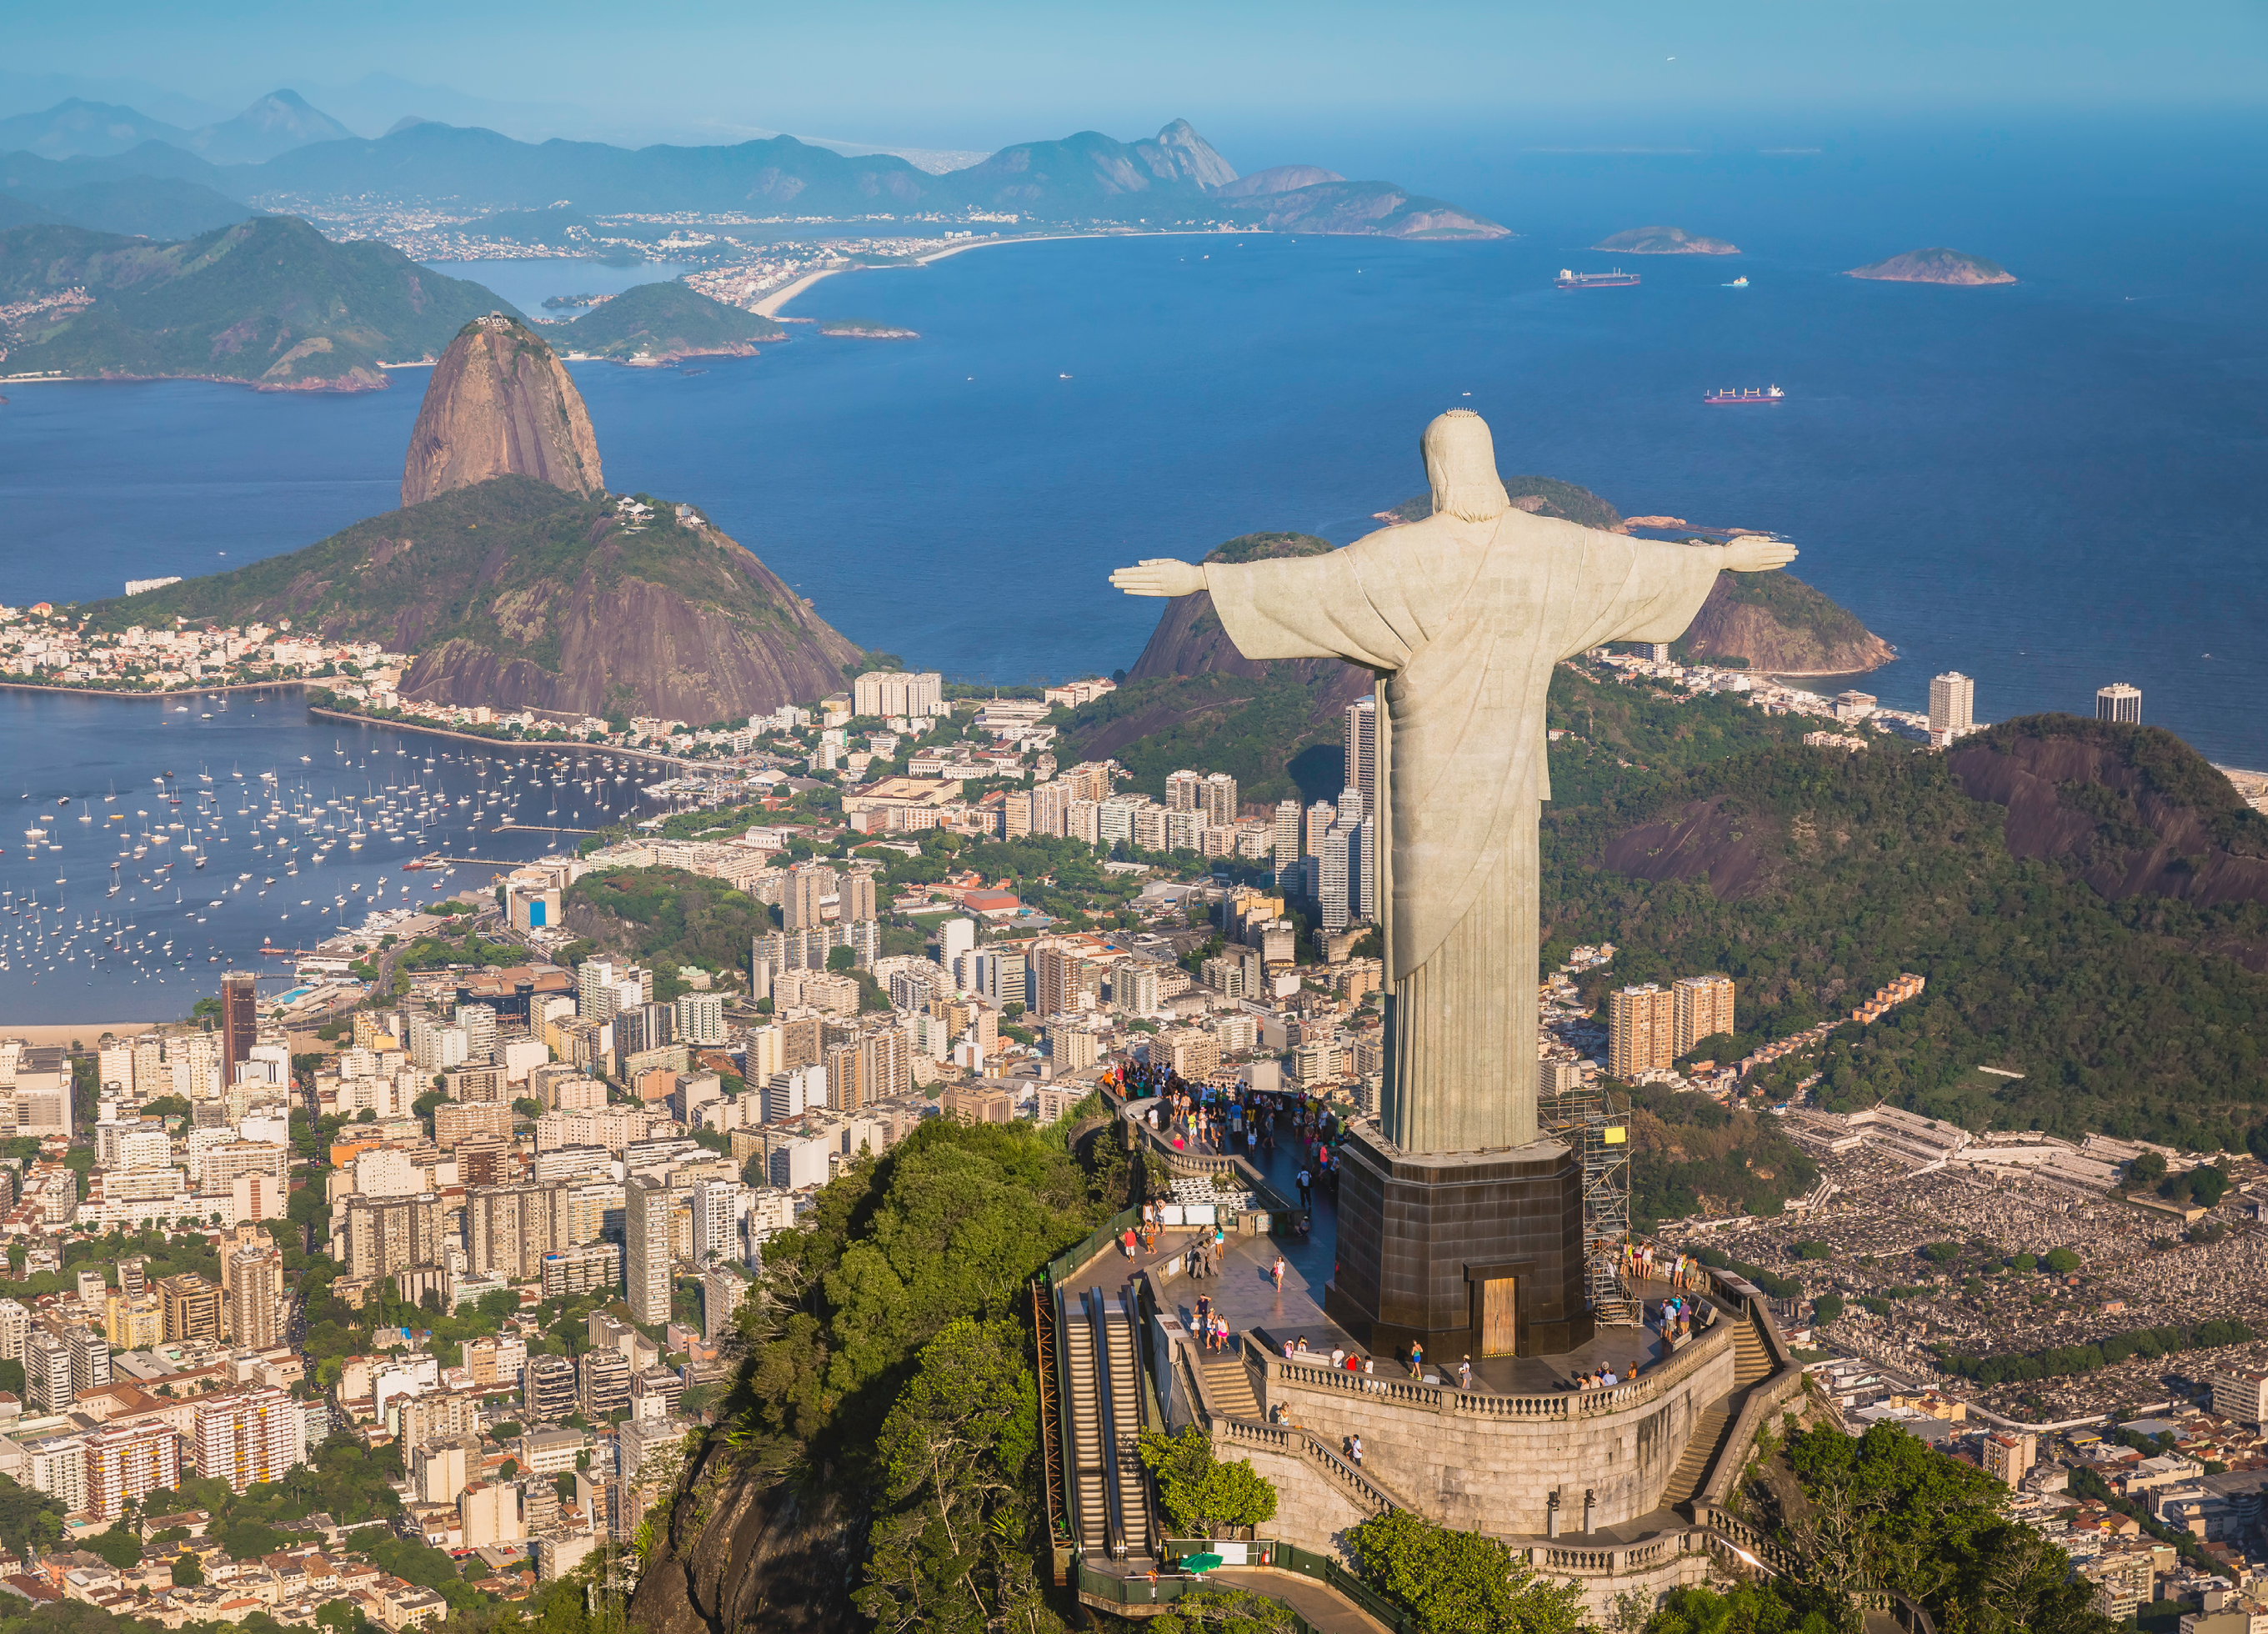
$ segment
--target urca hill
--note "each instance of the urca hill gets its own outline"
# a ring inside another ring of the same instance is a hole
[[[302,550],[92,608],[99,629],[171,621],[280,623],[414,655],[399,687],[404,701],[584,715],[625,711],[703,723],[759,712],[833,690],[860,651],[792,593],[761,561],[687,504],[605,492],[595,436],[574,383],[541,339],[514,320],[493,314],[465,325],[435,370],[405,464],[403,509],[359,523]]]

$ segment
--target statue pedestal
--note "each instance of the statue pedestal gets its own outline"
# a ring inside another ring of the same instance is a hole
[[[1427,1362],[1447,1373],[1465,1355],[1550,1356],[1575,1349],[1594,1335],[1585,1289],[1581,1168],[1565,1144],[1549,1137],[1525,1147],[1483,1153],[1406,1153],[1388,1143],[1373,1119],[1355,1123],[1343,1145],[1335,1277],[1326,1291],[1325,1312],[1380,1357],[1403,1358],[1413,1340],[1423,1344]]]

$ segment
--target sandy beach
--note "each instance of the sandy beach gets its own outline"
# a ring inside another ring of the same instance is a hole
[[[26,1025],[0,1024],[0,1038],[19,1039],[33,1046],[70,1046],[76,1041],[92,1049],[103,1034],[135,1035],[167,1023],[149,1020]]]
[[[1080,232],[1006,237],[960,241],[914,259],[913,264],[924,266],[966,252],[986,247],[1075,239],[1182,236],[1246,236],[1209,230],[1176,232]],[[776,318],[789,302],[820,281],[838,273],[853,270],[893,270],[889,268],[858,268],[845,266],[814,270],[759,301],[753,310],[760,316]]]

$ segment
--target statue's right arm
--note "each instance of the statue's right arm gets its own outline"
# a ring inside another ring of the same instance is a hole
[[[1787,565],[1799,553],[1795,546],[1779,541],[1753,536],[1742,536],[1734,539],[1723,547],[1723,568],[1736,572],[1756,572],[1775,570]]]

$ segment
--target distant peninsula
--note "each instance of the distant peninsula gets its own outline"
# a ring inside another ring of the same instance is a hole
[[[1689,232],[1680,227],[1660,225],[1638,228],[1613,234],[1591,247],[1594,250],[1631,254],[1675,254],[1733,255],[1742,254],[1737,246],[1727,241]]]
[[[849,318],[821,320],[817,333],[829,336],[892,340],[906,340],[921,338],[917,331],[871,320]]]
[[[678,281],[639,284],[608,300],[558,334],[559,346],[571,357],[600,358],[640,366],[655,366],[692,357],[753,355],[757,342],[783,339],[787,332],[773,320],[713,299]]]
[[[2007,284],[2018,282],[2013,275],[1993,261],[1942,247],[1914,250],[1869,265],[1847,270],[1845,276],[1868,280],[1910,282],[1965,286]]]

